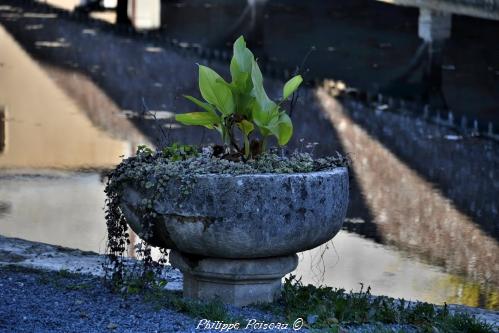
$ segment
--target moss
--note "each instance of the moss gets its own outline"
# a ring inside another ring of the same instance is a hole
[[[186,178],[193,175],[208,174],[229,174],[234,175],[272,173],[303,173],[330,170],[342,166],[348,166],[348,160],[339,153],[335,156],[315,159],[308,153],[295,153],[289,156],[280,156],[270,153],[264,154],[257,159],[245,161],[234,161],[213,156],[210,152],[184,159],[176,160],[166,157],[161,153],[153,153],[140,151],[137,156],[123,160],[113,173],[111,187],[119,187],[120,183],[131,182],[147,190],[157,187],[173,179],[183,179],[183,183],[188,186],[189,182]]]

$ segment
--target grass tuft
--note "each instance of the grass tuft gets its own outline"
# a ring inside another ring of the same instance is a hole
[[[282,303],[282,310],[285,317],[289,322],[293,322],[296,318],[305,318],[307,327],[315,329],[328,329],[332,331],[341,331],[341,327],[380,323],[385,324],[397,324],[415,328],[418,332],[481,333],[492,333],[497,332],[493,326],[465,313],[451,314],[448,310],[447,306],[439,307],[426,303],[410,303],[400,299],[395,299],[383,296],[376,296],[371,295],[369,286],[366,290],[362,284],[359,293],[347,292],[343,289],[337,289],[329,287],[317,287],[310,285],[305,286],[292,275],[284,283]],[[379,328],[382,333],[384,328]]]

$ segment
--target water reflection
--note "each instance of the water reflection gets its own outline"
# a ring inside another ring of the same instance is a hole
[[[446,302],[450,304],[457,303],[492,308],[497,308],[499,304],[499,291],[490,286],[486,286],[470,282],[455,275],[449,274],[434,266],[423,263],[389,247],[380,245],[351,233],[342,230],[327,247],[318,248],[300,255],[300,261],[297,270],[292,274],[298,274],[305,283],[322,284],[356,291],[360,290],[360,283],[369,284],[372,288],[373,294],[386,295],[408,299],[422,299],[439,304]]]
[[[461,115],[466,115],[467,119],[478,119],[481,130],[486,130],[488,121],[497,124],[498,120],[496,113],[499,96],[495,93],[484,93],[488,87],[496,86],[499,63],[495,59],[495,36],[499,23],[478,18],[499,20],[499,11],[496,2],[483,3],[457,3],[453,1],[389,1],[399,6],[387,5],[381,1],[358,0],[349,2],[327,1],[204,1],[190,1],[162,2],[162,23],[165,28],[157,32],[157,36],[165,36],[190,44],[223,48],[241,34],[245,34],[260,59],[265,61],[269,73],[280,65],[292,70],[302,62],[311,48],[315,49],[303,68],[308,78],[333,78],[343,80],[353,87],[412,100]],[[463,52],[462,45],[473,45]],[[291,40],[293,52],[289,52]]]
[[[425,1],[385,1],[357,0],[348,2],[298,1],[238,1],[214,0],[164,1],[160,4],[130,0],[118,2],[118,12],[120,4],[127,5],[126,13],[133,19],[130,24],[142,29],[144,24],[156,27],[161,20],[161,27],[147,34],[156,42],[164,40],[173,41],[186,46],[207,46],[206,54],[219,54],[240,34],[244,33],[267,71],[282,76],[284,67],[293,70],[300,64],[308,79],[321,78],[341,79],[354,87],[374,93],[381,93],[418,102],[417,111],[422,111],[424,103],[430,105],[432,109],[451,111],[457,124],[463,124],[469,129],[473,128],[475,119],[481,132],[487,132],[490,126],[494,130],[499,120],[496,110],[499,99],[495,88],[499,74],[499,64],[495,55],[495,32],[499,22],[480,18],[499,20],[499,11],[495,2],[485,4]],[[47,0],[50,4],[67,9],[75,8],[74,0]],[[106,11],[91,12],[91,16],[115,14],[108,9],[99,8]],[[446,20],[448,28],[442,30],[441,20]],[[288,52],[289,41],[293,41],[293,52]],[[464,50],[461,45],[473,45]],[[304,60],[311,49],[315,51]]]
[[[0,28],[0,105],[4,105],[5,150],[0,155],[0,233],[14,236],[98,251],[103,249],[104,230],[102,181],[100,172],[78,173],[73,170],[109,168],[119,161],[119,156],[130,154],[138,143],[149,141],[161,144],[161,128],[168,129],[169,139],[192,143],[215,140],[216,136],[183,127],[170,128],[173,112],[190,110],[190,104],[177,97],[183,94],[196,94],[197,84],[194,62],[207,63],[226,76],[226,63],[174,51],[158,42],[115,33],[107,27],[67,18],[47,19],[42,16],[24,17],[23,11],[34,13],[36,8],[10,8],[9,17],[1,16],[0,20],[16,40]],[[303,90],[293,115],[296,126],[291,148],[304,149],[300,138],[320,143],[315,150],[316,155],[325,155],[340,150],[353,153],[354,160],[351,201],[345,229],[326,252],[319,249],[304,254],[298,271],[306,281],[356,289],[358,281],[371,285],[375,293],[439,302],[445,301],[492,307],[497,307],[497,242],[495,238],[494,203],[489,194],[494,192],[494,156],[498,150],[472,141],[432,144],[418,141],[417,131],[400,125],[410,121],[402,117],[380,115],[381,126],[364,114],[354,118],[326,93],[308,88]],[[476,159],[455,169],[445,151],[457,146],[461,147],[457,154],[461,163],[464,150]],[[169,17],[173,31],[195,34],[197,26],[187,27],[179,18]],[[268,80],[269,96],[279,96],[282,83],[276,80]],[[393,148],[386,138],[391,132],[404,147],[405,155]],[[265,32],[265,38],[279,39],[289,32],[277,29]],[[443,137],[438,128],[422,125],[425,135]],[[296,7],[279,7],[289,21],[297,14]],[[64,42],[68,47],[49,47],[35,43],[41,41]],[[313,270],[322,254],[325,270],[322,276]],[[158,121],[142,115],[145,107],[157,112]],[[466,179],[471,173],[478,179],[472,184],[456,180]],[[283,48],[264,39],[264,48]],[[476,211],[463,209],[473,201]],[[19,168],[30,168],[29,172],[19,172]],[[348,54],[341,54],[341,58],[350,59]],[[292,54],[286,61],[294,62]],[[378,138],[386,133],[384,142]],[[55,169],[72,170],[61,173]],[[420,155],[426,163],[419,163]]]
[[[105,197],[100,174],[93,173],[51,172],[32,174],[21,174],[17,172],[10,175],[4,172],[0,176],[0,232],[3,236],[14,237],[103,253],[105,249],[106,231],[104,220],[103,204]]]
[[[439,263],[448,271],[458,274],[463,273],[477,280],[494,285],[499,285],[499,246],[496,240],[485,233],[473,223],[469,217],[462,214],[434,186],[423,179],[348,117],[340,104],[324,90],[319,90],[317,94],[325,113],[338,132],[346,151],[352,154],[354,160],[353,169],[354,174],[359,183],[370,210],[374,215],[373,223],[375,223],[384,243],[393,245],[410,252],[431,263]]]
[[[130,147],[128,143],[114,139],[104,132],[97,130],[71,99],[60,90],[57,86],[12,40],[0,27],[0,43],[4,46],[0,55],[0,63],[4,64],[0,69],[0,100],[10,111],[7,120],[3,121],[6,137],[3,141],[7,143],[4,151],[0,156],[0,167],[4,169],[39,168],[64,168],[73,169],[106,167],[114,164],[119,160],[119,156],[130,153]]]

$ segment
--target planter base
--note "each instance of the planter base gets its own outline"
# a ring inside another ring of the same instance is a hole
[[[183,289],[184,297],[206,300],[218,298],[225,303],[241,306],[258,303],[271,303],[280,295],[282,277],[296,268],[298,261],[296,254],[278,257],[251,259],[235,259],[209,258],[189,255],[172,250],[170,254],[170,261],[173,267],[180,269],[184,276],[184,284]]]

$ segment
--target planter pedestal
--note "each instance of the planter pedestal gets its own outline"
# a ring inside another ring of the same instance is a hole
[[[265,258],[241,259],[211,258],[191,255],[172,250],[170,254],[170,263],[182,272],[184,277],[183,288],[184,297],[206,300],[218,298],[225,303],[241,306],[257,303],[266,303],[273,302],[280,294],[282,277],[297,268],[298,258],[296,254],[285,256]]]

